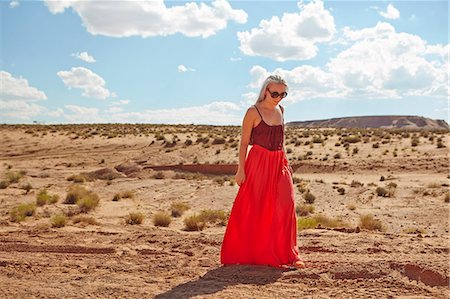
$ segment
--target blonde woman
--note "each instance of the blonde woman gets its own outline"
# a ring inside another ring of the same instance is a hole
[[[277,75],[270,75],[263,83],[257,102],[247,110],[242,123],[242,131],[239,154],[239,165],[235,178],[239,188],[233,205],[221,248],[221,263],[225,265],[232,264],[258,264],[279,267],[289,266],[298,268],[306,266],[299,256],[297,245],[297,220],[295,212],[294,189],[292,178],[292,170],[287,160],[284,145],[284,108],[279,104],[287,95],[287,85],[284,79]],[[252,146],[246,158],[248,145]]]

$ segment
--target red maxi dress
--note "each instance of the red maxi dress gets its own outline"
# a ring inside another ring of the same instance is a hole
[[[261,120],[252,130],[249,144],[252,144],[244,166],[246,178],[241,185],[234,201],[222,243],[220,256],[222,264],[257,264],[278,267],[291,264],[300,259],[297,245],[297,219],[295,211],[294,188],[291,175],[288,166],[288,162],[283,150],[284,134],[284,124],[271,126],[266,123],[259,112]]]

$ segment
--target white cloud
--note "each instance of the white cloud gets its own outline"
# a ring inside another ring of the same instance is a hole
[[[109,90],[105,88],[105,80],[101,77],[95,73],[88,69],[83,67],[72,67],[70,71],[59,71],[57,74],[63,81],[66,86],[70,88],[79,88],[83,90],[83,96],[95,98],[100,99],[104,99],[108,98],[111,94]]]
[[[270,73],[278,73],[286,79],[289,85],[289,95],[284,101],[289,103],[308,99],[321,98],[362,99],[395,99],[416,96],[440,98],[446,99],[450,91],[448,69],[448,55],[449,45],[428,45],[426,41],[415,35],[396,31],[392,25],[380,22],[375,27],[356,30],[344,29],[343,38],[348,41],[349,46],[334,57],[322,68],[308,65],[304,65],[290,69],[276,69],[271,72],[261,66],[255,66],[250,70],[251,78],[249,86],[258,92],[263,81]]]
[[[251,56],[262,56],[271,58],[278,61],[295,60],[305,60],[310,59],[316,56],[318,51],[316,44],[330,41],[336,31],[333,17],[328,10],[325,9],[322,1],[314,1],[307,4],[298,3],[300,13],[284,13],[281,19],[274,15],[270,20],[262,20],[257,28],[252,28],[250,31],[238,32],[237,35],[240,42],[240,50],[245,54]]]
[[[178,65],[178,72],[183,72],[192,71],[192,72],[196,70],[192,68],[189,68],[181,64],[182,65]]]
[[[19,6],[20,2],[18,0],[14,0],[9,3],[10,8],[14,8],[18,6]]]
[[[92,123],[96,122],[101,123],[112,122],[117,123],[138,123],[192,124],[224,124],[240,124],[242,118],[241,111],[241,107],[235,103],[223,101],[217,101],[205,105],[188,107],[161,109],[149,109],[141,111],[125,111],[119,107],[111,107],[102,111],[96,108],[85,107],[74,105],[65,105],[64,107],[72,113],[64,113],[65,120],[72,123],[82,122],[83,123]]]
[[[63,115],[63,111],[60,107],[55,110],[51,110],[41,105],[20,100],[7,100],[9,101],[0,100],[0,107],[1,105],[0,114],[0,119],[5,120],[9,119],[14,122],[18,124],[18,120],[26,123],[36,118],[44,118],[47,116],[58,117]]]
[[[114,37],[140,36],[144,37],[155,36],[165,36],[179,33],[191,37],[201,37],[206,38],[215,34],[226,27],[228,20],[244,24],[247,20],[247,14],[242,10],[233,9],[226,0],[216,0],[210,4],[191,2],[183,5],[167,7],[163,0],[121,1],[115,1],[105,6],[104,1],[90,0],[44,0],[50,12],[55,14],[64,12],[66,8],[72,8],[80,17],[88,32],[94,35],[102,35]]]
[[[27,80],[21,77],[17,78],[14,77],[9,73],[5,71],[0,71],[0,80],[1,84],[0,93],[0,100],[43,100],[48,99],[44,92],[37,89],[37,88],[30,86]]]
[[[72,54],[71,55],[77,58],[89,63],[93,63],[97,61],[90,55],[86,52],[80,52],[82,53],[77,52]]]
[[[120,100],[116,101],[110,103],[111,106],[116,105],[125,105],[129,104],[130,100]]]
[[[400,12],[391,4],[389,4],[386,9],[386,12],[380,11],[379,14],[385,18],[390,19],[398,19],[400,16]]]
[[[235,103],[223,101],[218,101],[199,106],[164,109],[147,110],[136,112],[129,112],[115,113],[108,116],[116,122],[130,122],[153,123],[180,124],[213,124],[218,125],[235,124],[237,125],[241,123],[242,118],[241,111],[241,107]]]

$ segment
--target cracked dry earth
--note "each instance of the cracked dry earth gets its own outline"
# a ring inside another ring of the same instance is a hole
[[[368,232],[350,233],[325,229],[310,229],[299,232],[298,241],[300,252],[307,265],[301,269],[281,269],[257,265],[244,265],[222,266],[220,262],[220,249],[223,233],[186,232],[156,227],[144,231],[132,228],[126,231],[86,230],[58,231],[48,228],[33,228],[29,229],[2,231],[0,237],[0,298],[241,298],[449,298],[449,291],[448,236],[428,236]]]

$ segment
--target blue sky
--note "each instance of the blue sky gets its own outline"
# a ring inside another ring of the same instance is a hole
[[[254,103],[263,80],[270,74],[278,73],[288,81],[289,95],[281,102],[286,108],[285,122],[365,115],[415,115],[449,120],[449,60],[448,21],[449,9],[447,1],[163,1],[102,1],[98,0],[6,1],[0,1],[1,16],[1,57],[0,123],[132,123],[240,125],[247,108]]]

